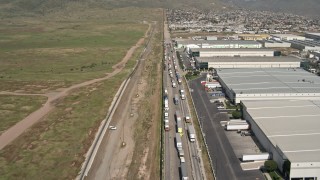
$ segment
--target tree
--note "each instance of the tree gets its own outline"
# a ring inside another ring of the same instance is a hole
[[[290,174],[291,162],[288,160],[286,160],[283,165],[283,173],[285,174],[285,178],[286,177]]]
[[[269,161],[265,161],[264,166],[268,172],[272,172],[276,170],[278,168],[277,163],[273,160],[267,160]]]
[[[232,117],[235,119],[238,119],[242,117],[242,113],[241,112],[236,110],[237,111],[233,111],[232,113]]]

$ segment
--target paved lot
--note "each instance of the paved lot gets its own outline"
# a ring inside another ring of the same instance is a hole
[[[220,113],[215,105],[216,104],[211,103],[206,92],[205,92],[203,87],[201,86],[200,81],[205,79],[205,76],[201,77],[188,83],[190,87],[193,91],[191,94],[195,104],[197,112],[202,123],[202,124],[209,153],[212,159],[212,163],[216,172],[216,176],[218,180],[233,180],[237,179],[241,180],[254,179],[264,179],[264,178],[261,172],[257,170],[247,171],[243,171],[240,166],[240,162],[233,150],[224,131],[223,127],[221,127],[220,121],[225,121],[229,119],[226,113]]]

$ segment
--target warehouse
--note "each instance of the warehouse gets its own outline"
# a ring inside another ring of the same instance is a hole
[[[306,32],[305,37],[308,38],[316,40],[320,40],[320,33],[307,33]]]
[[[299,40],[292,40],[287,42],[291,43],[291,47],[302,51],[320,51],[320,41],[306,40],[305,41]]]
[[[222,86],[230,100],[236,103],[240,103],[241,100],[280,100],[289,99],[312,100],[320,100],[320,77],[317,76],[302,69],[296,68],[261,68],[257,69],[251,68],[241,68],[243,69],[237,68],[239,69],[217,69],[217,73],[220,82]]]
[[[270,49],[256,48],[190,48],[188,52],[190,54],[194,57],[220,57],[218,56],[227,57],[241,57],[256,56],[254,57],[265,56],[270,57],[274,56],[274,50]]]
[[[284,56],[280,57],[195,57],[196,65],[199,68],[207,68],[205,69],[212,68],[299,68],[301,60],[297,58],[288,56]]]
[[[262,46],[262,44],[258,42],[254,41],[235,40],[196,40],[180,39],[176,39],[176,47],[179,48],[186,48],[190,45],[195,45],[200,47],[201,48],[261,48]]]
[[[277,162],[279,170],[291,180],[313,180],[320,179],[320,145],[319,141],[320,137],[320,101],[296,100],[288,100],[284,101],[241,101],[244,118],[250,123],[252,130],[262,146],[272,155],[272,159]],[[286,168],[284,164],[288,165]]]
[[[305,37],[291,34],[271,34],[271,37],[276,40],[289,40],[287,41],[292,40],[303,40],[307,39]]]
[[[262,47],[269,48],[287,48],[291,47],[291,43],[290,42],[286,42],[278,40],[269,39],[269,40],[258,41],[264,46]]]
[[[245,40],[264,40],[269,38],[271,36],[267,34],[242,34],[238,36],[240,39]]]

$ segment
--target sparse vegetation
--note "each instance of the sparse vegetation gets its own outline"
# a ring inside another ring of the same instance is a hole
[[[0,95],[0,121],[1,119],[0,128],[0,134],[6,130],[37,109],[42,106],[42,105],[47,99],[46,97],[42,96],[27,96],[5,95]]]

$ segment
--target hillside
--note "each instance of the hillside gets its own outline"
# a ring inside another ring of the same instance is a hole
[[[218,0],[201,0],[197,1],[191,0],[129,0],[131,1],[125,0],[0,0],[0,17],[12,17],[21,15],[21,14],[30,16],[39,14],[44,15],[52,13],[61,12],[72,9],[73,10],[79,8],[95,8],[110,9],[122,7],[132,7],[155,8],[189,8],[212,9],[220,9],[224,5]]]
[[[226,3],[233,4],[240,7],[245,8],[257,10],[265,10],[277,12],[283,12],[313,17],[320,17],[320,5],[319,0],[220,0]]]

